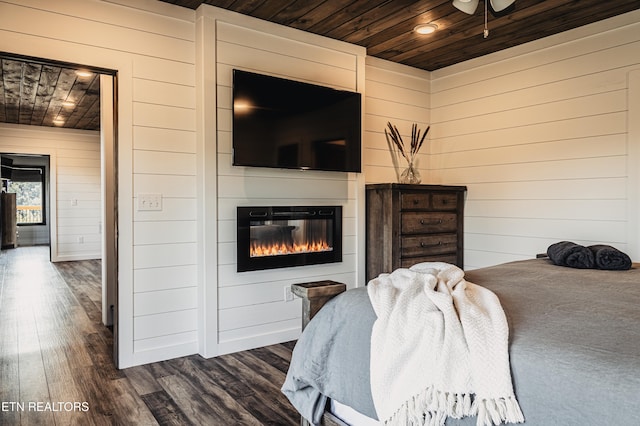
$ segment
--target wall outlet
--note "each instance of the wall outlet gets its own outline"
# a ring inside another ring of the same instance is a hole
[[[83,242],[84,244],[84,238],[83,236],[79,236],[78,235],[77,242],[82,244]]]
[[[162,211],[162,194],[158,193],[142,193],[137,195],[137,211]]]
[[[291,287],[289,286],[285,286],[284,289],[284,301],[286,302],[293,301],[294,297],[294,295],[291,290]]]

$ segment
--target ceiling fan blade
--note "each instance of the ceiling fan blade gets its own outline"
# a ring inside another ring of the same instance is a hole
[[[490,0],[491,4],[492,7],[495,12],[499,12],[505,9],[511,5],[516,1],[514,0]]]
[[[473,14],[477,8],[479,1],[480,0],[453,0],[453,6],[465,13],[469,14]]]

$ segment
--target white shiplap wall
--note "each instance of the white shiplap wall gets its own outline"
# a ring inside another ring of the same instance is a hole
[[[61,261],[87,259],[97,259],[101,258],[100,177],[100,139],[99,132],[29,126],[0,123],[0,152],[9,153],[38,154],[50,156],[50,198],[54,201],[50,206],[49,225],[52,229],[50,241],[53,261]]]
[[[151,0],[71,0],[60,2],[41,0],[1,0],[0,5],[0,50],[110,69],[118,71],[118,132],[117,136],[119,243],[118,263],[119,365],[125,367],[197,352],[197,302],[195,296],[197,281],[195,257],[197,237],[195,233],[195,51],[195,11]],[[139,212],[135,207],[138,193],[157,193],[163,196],[163,210],[158,212]]]
[[[184,69],[179,73],[163,67],[149,69],[133,77],[133,108],[134,114],[133,153],[134,211],[133,217],[134,273],[134,352],[147,351],[160,347],[184,343],[193,348],[197,339],[196,220],[195,85],[192,65],[178,64]],[[162,211],[137,210],[139,194],[162,194]]]
[[[208,19],[216,19],[215,34],[216,70],[209,70],[216,73],[217,111],[217,246],[218,330],[208,334],[206,338],[218,341],[218,354],[250,348],[297,338],[300,330],[301,305],[299,300],[284,302],[284,287],[294,283],[330,279],[346,283],[350,287],[355,287],[358,267],[357,232],[356,217],[360,213],[359,176],[348,173],[286,170],[240,167],[233,167],[231,154],[232,98],[232,69],[236,68],[348,90],[362,90],[362,82],[358,82],[358,72],[364,61],[364,49],[337,43],[303,33],[212,8],[205,8],[204,13]],[[236,272],[236,207],[252,205],[343,205],[343,259],[342,263],[240,273]]]
[[[365,119],[364,124],[365,131],[363,151],[365,183],[375,183],[398,182],[398,174],[406,167],[406,161],[402,158],[395,160],[395,155],[390,150],[384,132],[389,122],[397,126],[405,142],[409,143],[412,123],[416,123],[423,133],[431,121],[430,106],[430,74],[426,71],[416,69],[372,57],[366,57],[366,96],[364,100]],[[430,133],[418,155],[417,166],[424,183],[429,183],[429,171],[428,158]]]
[[[569,240],[584,244],[607,243],[638,256],[629,234],[638,218],[628,217],[629,203],[638,203],[638,195],[629,190],[628,145],[640,142],[628,139],[628,73],[640,65],[640,14],[634,12],[615,18],[432,73],[432,143],[429,161],[434,183],[468,185],[465,225],[465,257],[467,269],[532,257],[556,241]]]
[[[56,172],[57,176],[57,242],[58,260],[96,259],[101,257],[102,232],[101,213],[101,184],[100,161],[100,145],[99,132],[90,132],[86,141],[75,141],[65,138],[64,147],[58,147]]]
[[[196,228],[195,71],[195,33],[194,16],[190,14],[183,20],[151,13],[143,17],[149,26],[149,43],[155,52],[135,56],[133,66],[132,91],[133,140],[132,149],[133,205],[132,231],[133,242],[133,353],[149,360],[165,358],[197,352],[197,278],[196,247],[198,238]],[[163,208],[159,211],[146,211],[137,209],[139,194],[161,194]]]

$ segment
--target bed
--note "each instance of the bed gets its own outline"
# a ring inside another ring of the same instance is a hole
[[[499,297],[509,325],[509,353],[513,386],[527,425],[640,425],[640,267],[637,263],[628,271],[606,271],[594,269],[577,269],[554,265],[547,259],[530,259],[465,272],[465,279],[493,291]],[[375,424],[377,417],[371,394],[369,375],[371,329],[376,318],[365,288],[356,288],[345,292],[331,299],[308,324],[296,345],[283,391],[303,417],[315,423],[321,423],[324,412],[333,411],[338,424],[362,425]],[[459,419],[447,418],[446,425],[475,425],[476,421],[472,416]]]

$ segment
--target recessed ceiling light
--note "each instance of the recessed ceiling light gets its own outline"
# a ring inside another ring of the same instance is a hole
[[[63,107],[74,107],[76,104],[74,102],[70,101],[63,101],[62,104]]]
[[[53,120],[53,124],[57,126],[61,126],[64,125],[65,121],[66,120],[59,118],[57,118]]]
[[[430,34],[436,31],[438,27],[436,24],[430,23],[426,23],[428,24],[420,24],[413,28],[414,32],[418,33],[423,35]]]
[[[76,70],[75,72],[77,76],[83,78],[90,77],[94,74],[92,72],[85,70]]]

